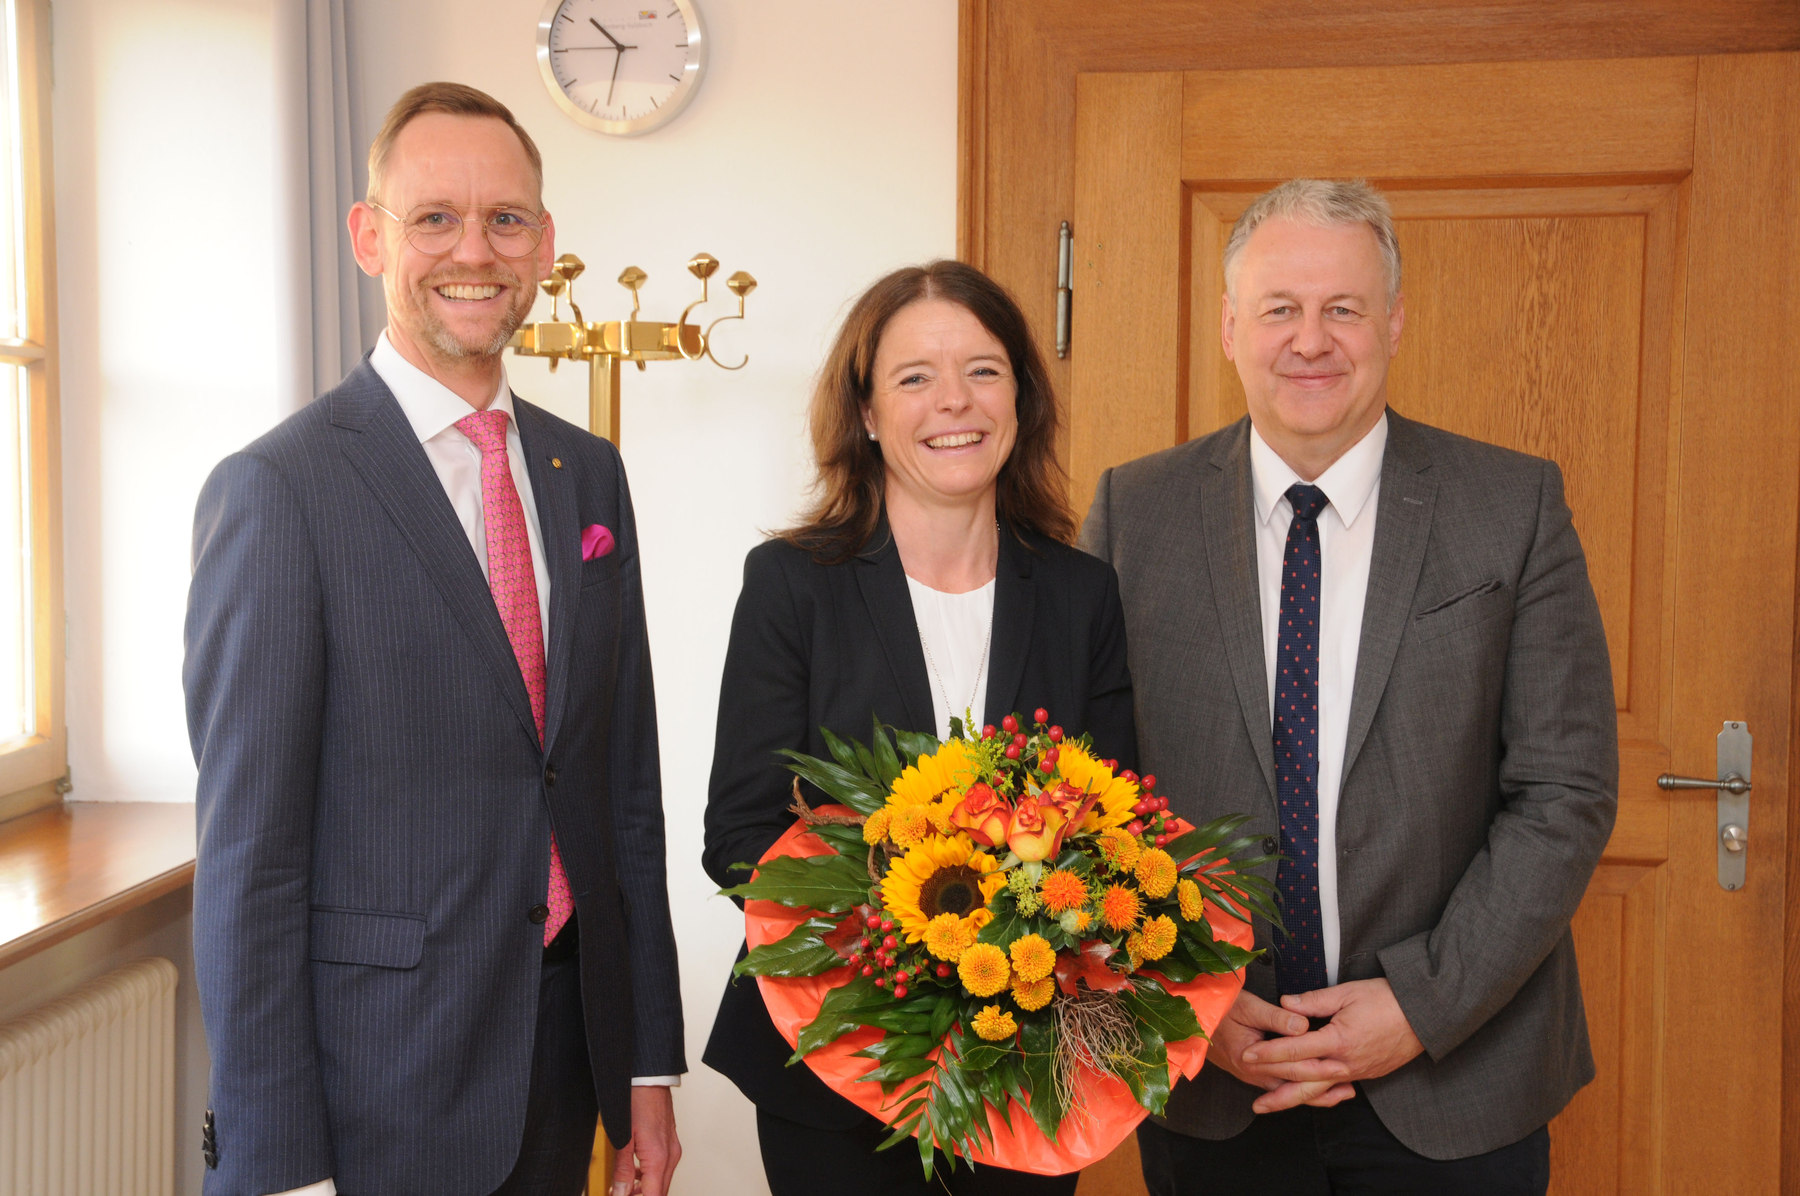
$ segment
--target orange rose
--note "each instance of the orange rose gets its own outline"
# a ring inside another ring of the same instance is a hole
[[[1055,802],[1029,796],[1021,798],[1013,812],[1006,836],[1006,846],[1024,862],[1041,861],[1055,854],[1059,848],[1068,825],[1066,818]]]
[[[949,818],[952,825],[967,832],[973,840],[987,847],[995,847],[1006,840],[1008,829],[1013,811],[1009,804],[985,783],[977,782],[966,792],[964,797],[951,811]]]

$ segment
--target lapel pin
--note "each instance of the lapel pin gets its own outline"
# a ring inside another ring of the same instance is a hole
[[[562,460],[558,457],[552,457],[551,462],[553,468],[560,469],[562,468]]]

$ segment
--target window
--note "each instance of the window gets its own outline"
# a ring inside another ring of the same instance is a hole
[[[49,163],[49,13],[47,0],[0,0],[4,7],[0,67],[0,819],[58,800],[57,781],[66,774],[66,742],[63,720],[63,630],[58,472],[51,191]]]

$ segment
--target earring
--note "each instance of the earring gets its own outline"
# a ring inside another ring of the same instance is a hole
[[[868,438],[871,442],[877,441],[877,434],[870,430],[867,434]]]

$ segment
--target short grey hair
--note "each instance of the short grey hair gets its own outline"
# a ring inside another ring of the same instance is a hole
[[[1227,294],[1235,297],[1235,279],[1238,260],[1249,238],[1262,223],[1275,216],[1321,227],[1365,222],[1374,232],[1382,259],[1390,308],[1401,289],[1401,259],[1390,206],[1383,195],[1364,180],[1341,181],[1302,178],[1287,181],[1258,197],[1235,222],[1223,252],[1223,270]]]

